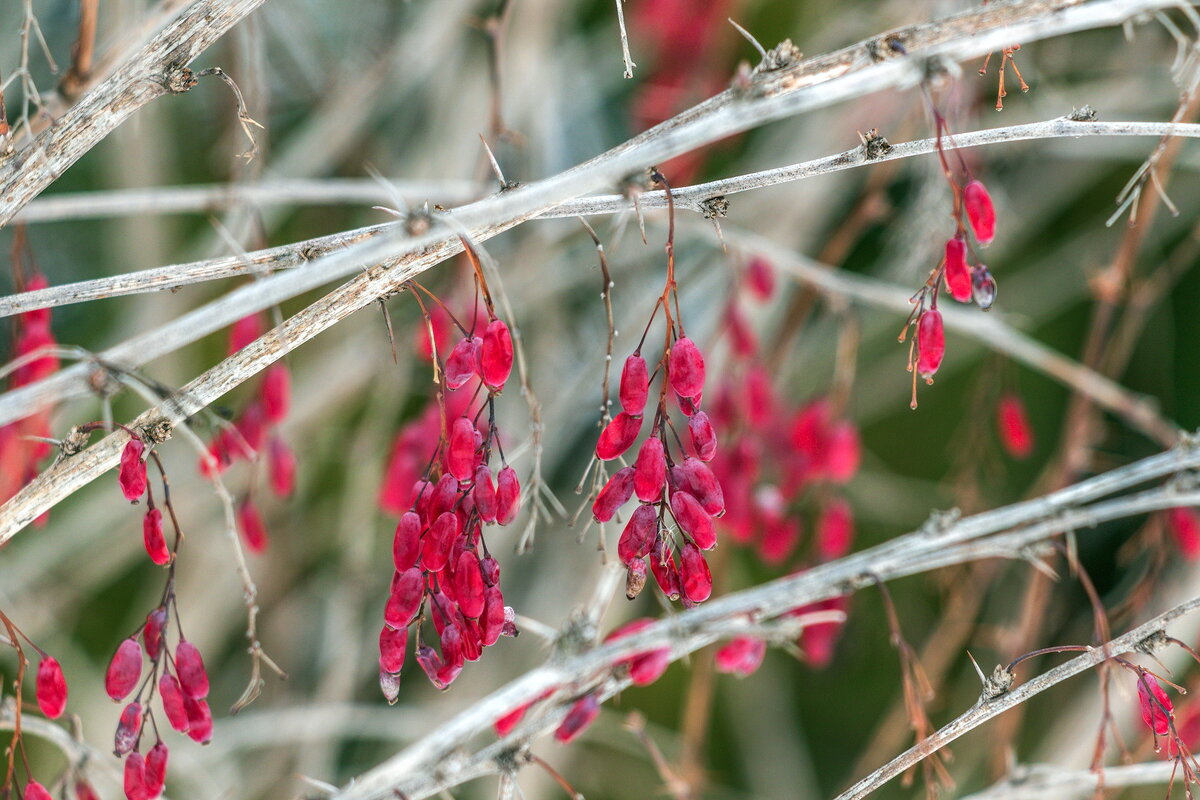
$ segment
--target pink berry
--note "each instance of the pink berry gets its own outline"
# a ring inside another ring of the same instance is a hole
[[[574,739],[591,724],[599,713],[599,702],[595,694],[589,694],[576,702],[556,730],[554,735],[557,741],[564,744],[568,743]]]
[[[625,467],[615,473],[608,481],[598,495],[593,505],[593,515],[597,522],[606,522],[612,519],[618,509],[628,501],[633,494],[635,469],[631,467]]]
[[[716,545],[716,536],[712,518],[692,495],[684,491],[676,491],[671,494],[671,511],[680,527],[701,550],[708,550]]]
[[[485,384],[494,391],[500,391],[510,376],[514,355],[510,332],[507,326],[502,320],[496,319],[489,324],[484,333],[480,356],[480,371]]]
[[[621,561],[628,566],[633,560],[644,557],[650,553],[658,530],[658,520],[654,505],[641,505],[636,509],[622,532],[618,544],[618,555]]]
[[[692,340],[686,337],[682,337],[675,342],[670,351],[669,366],[670,383],[676,393],[685,398],[696,398],[701,394],[705,379],[705,366],[703,357],[699,349]]]
[[[189,726],[187,731],[189,738],[201,744],[206,744],[211,741],[213,724],[211,710],[206,701],[185,696],[184,701]]]
[[[500,525],[507,525],[515,519],[519,510],[520,502],[520,486],[515,470],[510,466],[505,466],[497,475],[497,511],[496,522]]]
[[[142,727],[143,718],[141,705],[137,702],[131,702],[122,711],[114,737],[115,752],[118,756],[131,752],[135,746]]]
[[[157,508],[153,508],[148,510],[143,520],[144,547],[152,562],[157,565],[165,565],[170,561],[171,555],[166,542],[163,530],[162,512]]]
[[[621,412],[611,420],[601,433],[596,446],[596,456],[601,460],[611,460],[620,456],[628,450],[636,439],[642,423],[642,419],[631,415],[625,412]]]
[[[169,724],[175,730],[185,734],[189,728],[189,718],[186,708],[184,695],[178,681],[174,675],[165,672],[159,681],[159,694],[162,705]]]
[[[497,521],[498,503],[496,489],[492,479],[490,471],[486,465],[481,465],[475,469],[472,493],[476,511],[483,522],[493,523]]]
[[[128,696],[134,689],[141,675],[142,659],[142,651],[136,640],[131,637],[123,641],[115,653],[108,667],[105,680],[105,686],[107,694],[115,701],[119,701]]]
[[[963,194],[963,199],[968,219],[977,239],[981,245],[986,246],[993,240],[995,231],[995,213],[991,198],[987,190],[979,180],[973,180],[966,185]]]
[[[709,566],[701,551],[692,542],[686,542],[681,549],[681,557],[680,576],[684,597],[694,603],[700,603],[706,600],[711,596],[712,588],[712,579]]]
[[[405,659],[408,634],[408,627],[394,628],[386,624],[381,630],[379,638],[380,655],[379,659],[380,669],[385,672],[393,674],[401,672]]]
[[[142,632],[143,646],[147,655],[152,661],[156,660],[161,650],[163,638],[163,632],[168,620],[167,611],[163,608],[158,608],[151,611],[147,616]]]
[[[840,558],[849,552],[854,537],[854,520],[851,508],[845,500],[838,498],[833,500],[824,508],[818,521],[816,543],[818,557],[823,561],[830,561]]]
[[[748,636],[739,636],[731,640],[717,651],[715,658],[715,664],[718,672],[737,675],[743,677],[751,675],[759,668],[764,658],[766,650],[766,642],[761,639]]]
[[[1138,683],[1137,688],[1141,715],[1144,722],[1156,736],[1168,735],[1170,728],[1170,720],[1173,710],[1173,705],[1156,678],[1142,671],[1138,676]]]
[[[291,383],[290,372],[284,364],[277,363],[265,370],[261,391],[261,398],[267,421],[278,425],[286,418],[290,405]]]
[[[1013,394],[1006,394],[1000,400],[997,407],[997,423],[1001,442],[1005,450],[1014,458],[1023,459],[1029,456],[1034,446],[1033,433],[1023,404],[1020,398]]]
[[[649,389],[649,376],[646,362],[639,354],[635,353],[626,358],[622,371],[619,394],[621,405],[625,412],[633,416],[640,416],[644,411],[648,397]]]
[[[451,426],[446,454],[446,463],[448,472],[461,482],[467,482],[471,480],[475,464],[475,439],[476,429],[471,420],[464,416],[457,418]]]
[[[296,458],[294,453],[288,445],[278,436],[273,436],[268,443],[268,469],[271,489],[276,496],[281,498],[290,496],[294,490],[296,469]]]
[[[247,498],[238,508],[237,516],[242,537],[248,550],[252,553],[259,554],[265,551],[268,545],[268,536],[264,521],[256,505],[251,499]]]
[[[716,453],[717,441],[713,426],[707,414],[700,410],[688,419],[688,429],[693,449],[700,460],[707,462],[712,460]]]
[[[397,574],[385,608],[385,621],[395,629],[406,628],[418,612],[424,594],[425,582],[421,569],[414,567]]]
[[[750,259],[746,269],[746,283],[751,292],[761,301],[769,300],[775,290],[775,281],[774,268],[763,257],[755,256]]]
[[[61,666],[57,660],[49,656],[45,656],[39,664],[36,679],[36,697],[39,707],[44,715],[50,719],[56,719],[63,713],[67,699],[67,687]]]
[[[417,562],[421,549],[421,540],[422,528],[419,515],[414,512],[410,511],[402,515],[395,532],[393,544],[393,554],[395,569],[402,572],[414,566]]]
[[[1200,556],[1200,516],[1194,508],[1188,507],[1175,507],[1167,510],[1166,516],[1169,530],[1181,554],[1189,561],[1197,560]]]
[[[196,700],[204,699],[209,693],[209,680],[200,651],[191,642],[181,639],[175,651],[175,660],[179,681],[186,696]]]
[[[122,450],[118,475],[121,488],[126,499],[132,502],[136,501],[146,492],[147,484],[147,475],[146,466],[142,459],[145,446],[141,439],[132,438]]]
[[[165,784],[166,771],[169,754],[167,746],[159,740],[146,756],[144,769],[145,783],[151,797],[157,797],[161,792]]]
[[[972,285],[970,269],[967,263],[966,252],[966,243],[959,235],[947,241],[945,248],[945,267],[944,274],[945,282],[953,298],[961,303],[970,301],[972,294]]]
[[[931,382],[933,376],[939,368],[943,359],[945,350],[945,343],[942,316],[936,308],[931,308],[922,314],[918,323],[917,339],[918,359],[917,369],[920,376]]]
[[[635,463],[634,489],[639,499],[645,502],[653,502],[661,499],[663,486],[666,482],[667,470],[664,445],[656,435],[644,440]]]

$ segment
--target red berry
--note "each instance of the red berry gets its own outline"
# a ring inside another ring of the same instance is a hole
[[[474,502],[476,511],[482,521],[490,523],[497,522],[498,504],[496,490],[490,471],[486,465],[481,465],[475,469],[472,493],[472,498]]]
[[[666,482],[667,470],[664,445],[656,435],[644,440],[635,463],[634,489],[639,499],[645,502],[653,502],[661,499],[663,486]]]
[[[618,555],[622,563],[629,565],[633,560],[644,557],[650,553],[658,530],[658,521],[655,507],[651,505],[641,505],[636,509],[622,532],[618,544]]]
[[[692,542],[686,542],[681,549],[680,577],[684,597],[694,603],[700,603],[706,600],[711,596],[712,588],[712,580],[709,566],[701,551]]]
[[[166,542],[163,530],[162,513],[157,507],[148,510],[143,520],[144,547],[152,562],[157,565],[165,565],[170,561],[171,555]]]
[[[627,502],[634,492],[634,479],[635,469],[631,467],[625,467],[615,473],[608,481],[598,495],[593,504],[593,515],[597,522],[606,522],[612,519],[618,509]]]
[[[977,239],[981,245],[986,246],[993,240],[995,231],[995,214],[991,198],[987,190],[979,180],[973,180],[966,185],[963,194],[963,199],[968,219]]]
[[[422,527],[419,516],[415,512],[409,511],[402,515],[395,532],[393,546],[393,554],[395,569],[402,572],[414,566],[417,562],[421,549],[421,540]]]
[[[395,629],[406,628],[418,611],[424,594],[425,582],[421,569],[414,567],[397,574],[394,581],[385,609],[385,621]]]
[[[31,779],[26,785],[24,791],[25,800],[52,800],[52,796],[49,792],[43,785],[36,781]]]
[[[286,418],[290,405],[291,383],[290,372],[286,366],[280,363],[276,363],[267,369],[264,374],[261,390],[261,398],[266,419],[273,424],[278,424]]]
[[[263,330],[262,322],[259,314],[255,313],[242,318],[233,324],[230,330],[228,346],[228,354],[230,355],[242,349],[260,336]]]
[[[100,800],[99,796],[93,787],[84,778],[80,778],[75,781],[74,788],[75,800]]]
[[[144,773],[146,786],[152,798],[160,794],[165,784],[166,771],[169,754],[167,746],[159,740],[145,757]]]
[[[1141,715],[1144,722],[1156,736],[1168,735],[1170,728],[1170,721],[1173,711],[1173,705],[1156,678],[1145,672],[1140,672],[1137,679],[1138,683],[1137,688]]]
[[[670,553],[660,553],[658,548],[654,548],[649,560],[651,570],[661,591],[667,599],[672,601],[680,599],[681,594],[679,572],[673,557]]]
[[[521,720],[532,703],[520,706],[496,720],[493,727],[498,736],[505,736],[514,729]]]
[[[851,508],[845,500],[838,498],[831,501],[823,510],[817,526],[816,546],[818,557],[823,561],[830,561],[843,557],[850,549],[854,534],[854,520]]]
[[[175,651],[175,660],[179,681],[186,696],[196,700],[204,699],[209,691],[209,680],[200,651],[191,642],[181,639]]]
[[[473,377],[479,373],[479,362],[483,339],[479,337],[463,338],[454,348],[445,363],[445,377],[447,387],[452,390],[462,387]]]
[[[135,746],[141,730],[143,718],[141,705],[137,702],[132,702],[123,709],[116,730],[114,740],[116,756],[123,755],[130,752]]]
[[[179,683],[174,675],[165,672],[159,681],[159,694],[162,705],[169,724],[175,730],[182,733],[189,732],[189,718],[185,703],[185,699]]]
[[[380,668],[383,672],[394,674],[401,672],[405,659],[408,634],[408,627],[394,628],[386,624],[381,630],[379,638],[380,655],[379,660]]]
[[[494,557],[487,555],[480,562],[481,572],[485,583],[490,587],[498,584],[500,576],[500,570],[499,565]]]
[[[706,412],[700,411],[690,417],[688,421],[688,428],[692,446],[698,458],[703,461],[710,461],[715,457],[717,446],[717,439],[711,422]]]
[[[467,482],[471,480],[475,464],[475,441],[476,429],[471,420],[464,416],[456,419],[451,427],[446,453],[446,464],[448,472],[461,482]]]
[[[188,720],[188,735],[192,740],[202,744],[206,744],[211,741],[213,724],[211,710],[206,701],[185,696],[184,702]]]
[[[1004,448],[1013,458],[1024,459],[1031,453],[1034,445],[1033,434],[1023,403],[1017,395],[1007,394],[1000,399],[997,408],[997,422],[1001,441]]]
[[[670,504],[672,513],[681,528],[701,550],[708,550],[716,545],[716,536],[712,518],[692,495],[684,491],[672,492]]]
[[[480,618],[481,642],[484,646],[491,646],[503,635],[506,621],[506,609],[503,602],[503,595],[499,585],[490,585],[485,592],[485,607],[483,616]]]
[[[670,384],[677,394],[686,398],[697,398],[701,393],[705,379],[705,366],[703,357],[699,349],[691,339],[683,337],[676,341],[670,352],[669,365]]]
[[[748,636],[739,636],[731,640],[717,651],[715,658],[715,664],[718,672],[738,675],[744,677],[748,676],[756,671],[763,661],[766,650],[766,642],[761,639]]]
[[[634,416],[640,416],[643,412],[648,398],[649,388],[649,377],[646,362],[639,354],[635,353],[626,359],[622,371],[619,394],[621,405],[625,412]]]
[[[599,712],[599,702],[595,694],[589,694],[576,702],[572,707],[555,732],[556,741],[566,744],[573,740],[594,721]]]
[[[498,473],[496,494],[497,498],[497,513],[496,522],[500,525],[507,525],[515,519],[519,510],[520,502],[520,486],[515,470],[510,466],[506,466]]]
[[[282,498],[290,496],[294,489],[296,468],[296,460],[294,452],[280,437],[276,436],[271,438],[268,444],[268,469],[271,488],[275,495]]]
[[[477,619],[483,612],[485,603],[485,586],[478,556],[468,549],[459,556],[453,577],[454,595],[464,616],[471,619]]]
[[[39,664],[36,679],[36,697],[39,707],[44,715],[50,719],[56,719],[63,713],[67,699],[67,687],[61,667],[58,661],[52,657],[46,655]]]
[[[609,422],[600,435],[596,448],[596,456],[601,460],[611,460],[617,458],[627,451],[636,439],[643,419],[621,412]]]
[[[1200,518],[1194,508],[1188,507],[1175,507],[1167,510],[1167,520],[1169,529],[1181,554],[1188,560],[1193,561],[1200,558]]]
[[[764,258],[756,256],[750,259],[746,271],[746,282],[751,292],[759,299],[763,301],[769,300],[774,291],[775,285],[774,269]]]
[[[725,511],[724,495],[720,483],[708,465],[693,457],[689,457],[671,469],[671,476],[677,489],[688,492],[700,502],[702,508],[713,517],[720,517]]]
[[[846,483],[857,473],[861,459],[861,446],[857,429],[851,422],[843,420],[835,424],[830,430],[826,441],[825,466],[829,479],[836,483]]]
[[[105,682],[106,693],[115,701],[120,701],[131,693],[135,687],[141,674],[142,660],[142,651],[136,640],[131,637],[123,641],[116,651],[108,666]]]
[[[147,477],[146,464],[141,460],[146,445],[138,438],[132,438],[123,449],[120,459],[119,474],[119,483],[126,499],[132,502],[137,500],[146,492],[147,484]]]
[[[147,616],[142,632],[143,645],[147,655],[152,661],[157,659],[162,645],[164,628],[168,620],[167,611],[163,608],[158,608],[151,611]]]
[[[931,308],[922,314],[918,323],[917,339],[918,359],[917,369],[919,374],[929,382],[940,367],[945,351],[945,343],[942,316],[936,308]]]
[[[239,528],[247,548],[252,553],[258,554],[264,552],[268,544],[268,536],[264,521],[256,505],[251,499],[247,498],[238,508],[238,515]]]
[[[945,248],[945,262],[944,277],[946,285],[954,299],[964,303],[970,301],[972,294],[972,285],[970,268],[967,263],[966,252],[966,243],[959,235],[947,241]]]
[[[131,752],[126,759],[123,774],[123,788],[127,800],[149,800],[154,796],[147,784],[145,773],[145,761],[140,752]]]
[[[480,372],[485,384],[494,391],[500,391],[509,377],[513,364],[513,346],[509,329],[502,320],[496,319],[489,324],[484,333],[480,356]]]

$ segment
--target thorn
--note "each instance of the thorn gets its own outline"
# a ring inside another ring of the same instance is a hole
[[[987,679],[979,664],[968,649],[967,654],[983,686],[987,687]]]
[[[766,61],[767,55],[767,51],[755,37],[731,18],[727,18],[727,21],[755,48],[759,53],[762,59]]]
[[[502,190],[509,186],[494,154],[483,135],[481,133],[479,137],[484,147],[491,166],[499,181]]]

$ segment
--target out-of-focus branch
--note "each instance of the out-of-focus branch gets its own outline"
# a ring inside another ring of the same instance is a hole
[[[962,800],[1061,800],[1093,796],[1099,787],[1107,790],[1168,783],[1177,769],[1172,759],[1104,768],[1102,786],[1098,783],[1101,776],[1090,770],[1068,770],[1047,765],[1021,765],[1005,780],[977,793],[967,796]]]
[[[122,122],[147,103],[168,93],[185,91],[188,87],[186,66],[239,21],[262,4],[265,0],[195,0],[180,11],[164,26],[157,30],[131,60],[112,69],[110,73],[58,119],[0,166],[0,226],[6,225],[18,211]]]
[[[937,514],[923,529],[835,562],[730,595],[658,621],[638,633],[572,657],[555,658],[480,701],[409,748],[344,787],[336,800],[366,800],[401,795],[417,800],[474,777],[501,771],[497,759],[509,761],[533,738],[551,730],[578,696],[594,690],[606,698],[623,686],[613,666],[632,655],[666,647],[675,660],[723,637],[769,630],[766,623],[788,610],[891,579],[983,557],[1036,558],[1035,544],[1048,537],[1120,517],[1175,505],[1200,503],[1200,492],[1178,493],[1168,486],[1082,508],[1076,506],[1176,471],[1200,466],[1200,451],[1190,444],[1080,483],[1056,493],[963,519]],[[487,730],[496,719],[541,697],[549,689],[556,693],[511,735],[468,756],[465,751],[473,737]],[[1009,693],[1015,703],[1104,659],[1098,649]],[[1124,652],[1175,617],[1200,606],[1200,597],[1113,641],[1111,654]],[[976,725],[1011,701],[1001,697],[971,718]]]
[[[837,796],[836,800],[858,800],[870,794],[895,777],[969,731],[998,715],[1017,706],[1049,688],[1098,665],[1113,657],[1137,651],[1139,645],[1152,635],[1163,631],[1170,622],[1200,608],[1200,596],[1191,599],[1163,613],[1135,629],[1036,677],[993,699],[981,698],[971,709]]]

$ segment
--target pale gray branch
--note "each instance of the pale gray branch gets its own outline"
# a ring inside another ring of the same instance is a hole
[[[1102,775],[1090,770],[1069,770],[1047,765],[1020,765],[1008,778],[980,792],[969,795],[962,800],[1066,800],[1093,796],[1102,776],[1104,789],[1115,789],[1168,783],[1177,769],[1172,759],[1151,762],[1116,766],[1104,768]]]

